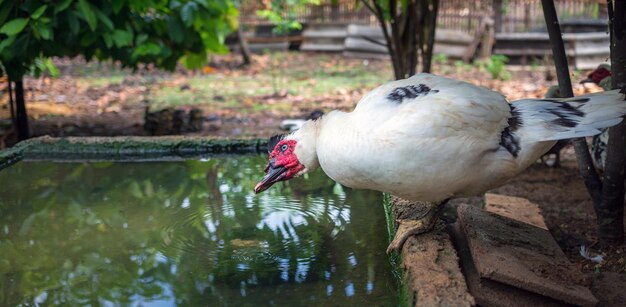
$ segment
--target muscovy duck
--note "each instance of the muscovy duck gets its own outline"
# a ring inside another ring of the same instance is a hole
[[[432,203],[431,213],[421,220],[399,220],[400,227],[387,251],[399,250],[408,236],[431,230],[443,204],[451,198],[479,195],[490,189],[503,184],[533,163],[559,140],[592,135],[600,133],[600,129],[618,124],[626,112],[625,95],[618,90],[564,99],[524,99],[510,103],[499,93],[464,82],[430,74],[422,73],[407,79],[390,82],[379,87],[364,96],[352,112],[333,111],[316,120],[306,122],[302,128],[290,134],[271,137],[268,145],[269,159],[264,178],[254,187],[256,193],[262,192],[277,182],[290,179],[320,167],[329,177],[345,186],[382,191],[408,200]]]
[[[603,173],[606,159],[609,136],[608,129],[603,129],[601,133],[593,136],[590,151],[591,149],[591,156],[596,169]],[[589,83],[593,83],[601,87],[606,91],[611,90],[612,87],[611,68],[610,64],[602,63],[598,67],[588,74],[587,78],[581,81],[580,84]]]

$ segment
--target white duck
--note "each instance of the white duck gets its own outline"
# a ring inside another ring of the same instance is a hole
[[[400,228],[387,251],[398,250],[409,236],[431,230],[442,204],[451,198],[479,195],[490,189],[503,184],[533,163],[559,140],[598,134],[600,129],[618,124],[626,112],[625,96],[617,90],[567,99],[526,99],[508,103],[504,96],[496,92],[464,82],[428,74],[419,74],[407,79],[390,82],[375,89],[363,97],[352,112],[333,111],[315,121],[309,121],[300,129],[290,134],[271,138],[268,146],[269,160],[265,177],[254,187],[257,194],[277,182],[290,179],[319,167],[332,179],[347,187],[379,190],[412,201],[433,202],[433,210],[421,221],[400,220]]]

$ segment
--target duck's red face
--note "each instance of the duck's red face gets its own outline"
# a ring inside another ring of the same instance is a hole
[[[598,85],[599,85],[601,81],[607,77],[611,76],[611,71],[605,67],[601,66],[592,71],[588,76],[587,79],[584,80],[580,83],[591,82],[592,82]]]
[[[255,193],[259,193],[267,189],[277,182],[291,179],[304,169],[304,165],[300,163],[294,151],[297,143],[295,140],[280,140],[269,153],[269,162],[265,169],[265,176],[254,188]],[[272,138],[269,143],[272,144]]]

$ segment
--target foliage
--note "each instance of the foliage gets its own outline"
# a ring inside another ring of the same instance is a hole
[[[436,54],[434,54],[433,59],[433,63],[440,65],[445,65],[449,63],[449,58],[446,54],[440,53]]]
[[[490,58],[484,61],[479,61],[478,63],[480,67],[484,69],[490,73],[493,79],[510,80],[511,76],[510,72],[506,68],[506,64],[509,60],[507,56],[501,55],[492,55]]]
[[[465,61],[460,60],[456,60],[454,63],[454,65],[457,71],[463,71],[468,72],[472,70],[473,68],[474,67],[470,64],[463,62]]]
[[[229,0],[154,0],[136,1],[126,0],[104,1],[72,0],[55,1],[45,0],[4,0],[0,6],[0,60],[12,80],[19,80],[26,72],[47,70],[54,74],[54,69],[46,58],[53,56],[73,56],[82,55],[88,60],[93,58],[118,60],[123,66],[136,67],[141,63],[149,63],[165,69],[174,69],[178,60],[182,58],[187,67],[199,67],[205,63],[207,52],[227,52],[222,42],[226,34],[237,26],[237,11]]]
[[[321,0],[272,0],[265,2],[267,6],[263,9],[256,12],[258,16],[266,19],[275,26],[273,32],[280,35],[285,34],[293,30],[298,30],[302,28],[302,24],[297,19],[296,11],[307,5],[319,5]]]

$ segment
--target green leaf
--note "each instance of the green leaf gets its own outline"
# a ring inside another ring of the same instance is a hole
[[[106,33],[102,36],[104,41],[107,48],[111,48],[113,45],[113,41],[112,36],[108,33]]]
[[[54,6],[54,13],[55,15],[65,10],[69,7],[73,0],[64,0],[64,1]]]
[[[78,2],[80,10],[84,18],[92,31],[95,31],[97,27],[97,21],[96,16],[93,9],[92,8],[91,4],[85,0],[79,0]]]
[[[194,54],[189,54],[184,57],[182,63],[183,61],[184,66],[191,69],[203,67],[202,66],[207,63],[207,56],[205,52],[200,52],[202,53]]]
[[[8,3],[7,5],[3,5],[0,9],[0,25],[4,23],[9,14],[12,10],[14,5],[13,3]]]
[[[67,17],[68,25],[69,23],[70,30],[72,34],[76,34],[78,33],[80,29],[80,25],[79,21],[74,12],[70,12]]]
[[[28,22],[28,19],[24,18],[18,18],[10,21],[5,24],[0,28],[0,32],[9,36],[15,35],[19,33],[24,29]]]
[[[7,47],[12,45],[16,38],[16,36],[10,36],[10,37],[1,41],[0,42],[0,53]]]
[[[36,33],[38,33],[41,38],[45,40],[51,40],[53,37],[53,33],[51,25],[48,23],[37,22],[33,25],[33,29],[34,29]]]
[[[135,43],[137,45],[141,45],[145,42],[146,42],[149,37],[147,34],[143,33],[137,35]]]
[[[60,74],[59,70],[55,64],[53,62],[51,58],[47,58],[45,62],[45,66],[46,68],[49,72],[51,76],[55,78],[59,76]]]
[[[161,50],[160,46],[154,43],[148,42],[137,47],[133,52],[132,57],[135,58],[143,56],[154,55],[158,55],[161,51]]]
[[[195,12],[196,12],[198,8],[196,3],[192,2],[187,2],[182,8],[180,14],[182,20],[184,24],[188,27],[192,25],[195,18]]]
[[[108,16],[98,9],[94,7],[93,6],[94,11],[98,18],[109,30],[113,30],[114,28],[113,22],[110,20]]]
[[[32,14],[31,13],[31,18],[34,19],[38,19],[45,11],[47,9],[47,5],[44,5],[40,7]]]
[[[123,6],[125,2],[125,0],[113,0],[111,4],[112,8],[114,13],[117,14],[121,11],[121,9]]]
[[[112,38],[116,46],[119,48],[123,47],[128,46],[132,43],[133,39],[133,33],[129,31],[127,31],[116,29],[113,33]]]
[[[167,20],[168,30],[169,35],[172,40],[177,43],[179,43],[183,42],[185,35],[183,27],[178,19],[178,18],[173,17],[169,17]]]
[[[203,37],[203,42],[207,50],[217,53],[226,53],[229,51],[228,50],[220,40],[220,39],[215,32],[208,32],[203,34],[202,39]]]

